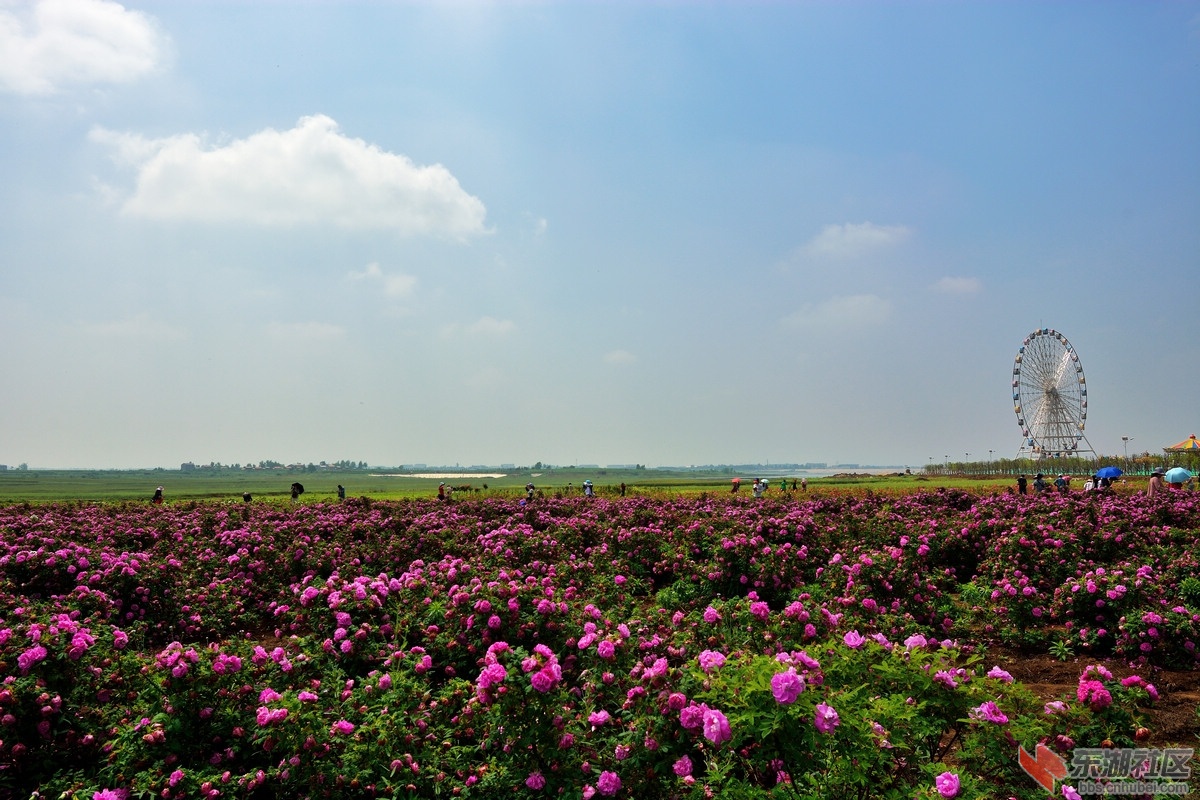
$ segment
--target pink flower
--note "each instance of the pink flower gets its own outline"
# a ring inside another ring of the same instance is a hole
[[[126,789],[106,789],[93,793],[92,800],[126,800],[128,793]]]
[[[987,674],[987,676],[1001,681],[1005,683],[1011,683],[1015,680],[1012,675],[998,666],[994,666]]]
[[[1079,702],[1088,704],[1092,710],[1100,710],[1109,706],[1112,702],[1111,694],[1099,680],[1081,680],[1077,690],[1077,698]]]
[[[536,771],[529,774],[524,784],[530,789],[535,791],[540,790],[546,786],[546,780],[540,771]]]
[[[726,658],[722,653],[711,650],[706,650],[701,652],[698,658],[700,667],[706,672],[719,668],[725,663]]]
[[[597,781],[597,788],[602,795],[609,796],[615,795],[622,785],[621,779],[617,773],[609,771],[603,771],[600,775]]]
[[[1064,713],[1067,709],[1066,704],[1061,701],[1056,700],[1048,702],[1044,705],[1043,713],[1046,715],[1054,715]]]
[[[604,640],[597,645],[597,654],[604,659],[611,659],[615,657],[615,645],[612,641]]]
[[[331,735],[350,735],[355,729],[354,724],[346,720],[339,720],[332,724]]]
[[[702,726],[704,719],[704,713],[708,706],[692,704],[684,708],[680,712],[680,725],[686,729],[694,729]]]
[[[702,721],[704,737],[715,744],[719,744],[730,739],[732,735],[728,720],[722,712],[714,709],[705,709]]]
[[[675,761],[672,768],[675,774],[680,777],[685,777],[691,775],[693,770],[693,765],[689,756],[685,755]]]
[[[1062,795],[1065,800],[1082,800],[1081,796],[1077,790],[1072,786],[1064,783],[1061,787],[1061,791]]]
[[[46,648],[40,645],[36,645],[18,655],[17,662],[22,674],[27,674],[33,665],[43,660],[47,657],[47,652]]]
[[[1001,712],[997,705],[994,701],[986,701],[976,708],[971,710],[970,716],[975,719],[980,719],[1000,725],[1005,724],[1009,721],[1007,716]]]
[[[303,690],[298,693],[298,698],[301,703],[318,701],[318,695],[312,692],[305,690]]]
[[[866,642],[865,638],[859,634],[858,630],[851,630],[843,636],[843,640],[846,645],[852,649],[858,649]]]
[[[588,720],[593,727],[600,727],[608,723],[612,719],[608,711],[602,709],[589,715]]]
[[[819,703],[816,708],[814,724],[817,731],[824,734],[832,732],[840,723],[840,719],[836,711],[831,707],[824,703]]]
[[[803,678],[796,673],[794,667],[790,667],[786,672],[776,673],[771,680],[772,693],[779,704],[792,704],[804,690],[805,686]]]
[[[703,618],[706,623],[713,624],[722,619],[720,614],[713,606],[708,606],[703,613]]]
[[[933,681],[937,683],[941,683],[949,688],[953,689],[957,687],[957,681],[953,672],[945,670],[939,670],[934,674]]]
[[[960,780],[957,774],[948,771],[940,774],[935,778],[935,787],[938,793],[944,798],[952,798],[958,795],[960,788]]]

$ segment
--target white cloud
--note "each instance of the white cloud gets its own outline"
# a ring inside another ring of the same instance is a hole
[[[385,295],[392,297],[402,298],[410,296],[417,286],[418,279],[414,276],[403,273],[396,273],[390,274],[383,272],[378,263],[373,263],[367,265],[363,272],[351,272],[350,277],[354,280],[367,280],[380,283]]]
[[[886,322],[891,312],[891,302],[875,295],[863,294],[847,296],[837,296],[818,304],[807,304],[781,321],[785,327],[813,331],[833,331],[842,332],[876,327]]]
[[[855,224],[851,223],[825,226],[820,233],[802,247],[802,252],[809,256],[823,258],[844,259],[855,258],[874,251],[894,246],[908,239],[911,234],[911,229],[901,225],[883,226],[868,222]]]
[[[165,60],[169,43],[149,16],[106,0],[40,0],[29,6],[19,4],[0,10],[0,90],[30,95],[52,94],[68,86],[132,81],[156,70]]]
[[[490,336],[507,334],[513,331],[516,327],[515,323],[510,320],[500,320],[489,316],[485,316],[470,325],[466,327],[466,333],[474,335],[485,335]]]
[[[603,357],[603,361],[608,364],[617,365],[632,363],[636,360],[636,356],[629,352],[624,350],[618,349],[606,353]]]
[[[441,328],[441,335],[446,338],[453,337],[462,334],[470,336],[500,336],[508,334],[517,329],[515,323],[510,320],[500,320],[487,315],[464,327],[456,323],[447,324]]]
[[[136,187],[121,209],[128,215],[152,219],[248,224],[264,226],[331,225],[348,229],[389,229],[401,234],[461,236],[484,233],[485,204],[462,189],[457,180],[443,165],[417,166],[410,159],[340,133],[336,122],[323,114],[301,118],[291,130],[267,129],[219,146],[207,147],[200,136],[190,133],[156,140],[96,127],[90,139],[114,148],[118,159],[137,169]]]
[[[494,367],[487,367],[464,378],[463,383],[472,390],[481,392],[497,390],[505,384],[506,377],[501,369]]]
[[[148,313],[144,312],[120,319],[93,323],[84,323],[82,327],[87,336],[105,339],[113,339],[151,341],[169,339],[175,340],[183,337],[183,333],[180,329],[162,321],[153,319]]]
[[[294,344],[309,344],[334,341],[344,338],[345,332],[343,328],[334,324],[317,322],[291,323],[272,322],[266,326],[266,332],[269,338],[276,341]]]
[[[978,278],[946,276],[942,278],[931,287],[936,291],[945,294],[964,295],[976,294],[982,290],[982,283]]]

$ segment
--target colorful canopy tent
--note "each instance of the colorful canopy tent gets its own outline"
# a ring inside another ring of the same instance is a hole
[[[1196,434],[1191,434],[1188,439],[1171,446],[1162,448],[1165,453],[1200,453],[1200,440],[1198,440]]]

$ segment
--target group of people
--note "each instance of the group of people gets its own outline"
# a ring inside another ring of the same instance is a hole
[[[1155,469],[1152,473],[1146,492],[1148,496],[1153,496],[1167,491],[1168,485],[1171,489],[1182,490],[1186,487],[1184,482],[1173,482],[1167,483],[1165,473],[1162,469]],[[1193,475],[1186,480],[1186,486],[1194,492],[1196,488],[1196,480]]]
[[[303,485],[298,482],[293,482],[290,487],[290,497],[292,501],[297,501],[300,495],[304,493],[305,489]],[[164,502],[164,487],[158,486],[154,492],[151,499],[151,503],[157,505],[162,505]],[[338,500],[345,500],[346,495],[344,486],[338,483],[336,491]],[[250,503],[253,495],[249,492],[243,492],[242,497],[244,503]]]
[[[1065,474],[1061,474],[1051,482],[1043,473],[1036,473],[1033,483],[1034,494],[1055,491],[1064,494],[1069,493],[1071,477]],[[1166,483],[1164,469],[1158,468],[1151,473],[1146,492],[1149,497],[1166,491],[1168,486],[1180,490],[1184,489],[1185,483]],[[1082,490],[1086,492],[1111,490],[1113,479],[1096,474],[1087,478]],[[1028,493],[1029,481],[1023,473],[1016,479],[1017,493],[1023,495]],[[1186,483],[1194,489],[1195,478],[1190,478]]]
[[[763,497],[769,489],[769,479],[761,478],[755,478],[752,487],[752,492],[754,497],[759,498]],[[802,478],[798,481],[792,478],[792,491],[796,491],[798,488],[802,491],[807,491],[807,478]],[[739,493],[741,480],[739,476],[732,479],[731,493],[735,494]],[[784,492],[788,490],[788,482],[786,478],[781,481],[780,491]]]

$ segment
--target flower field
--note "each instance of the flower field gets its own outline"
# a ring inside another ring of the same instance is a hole
[[[1193,671],[1200,639],[1200,502],[1194,494],[1024,497],[945,490],[891,496],[867,493],[761,499],[724,496],[537,499],[525,506],[513,498],[295,504],[27,504],[0,508],[0,796],[71,798],[491,797],[678,798],[690,797],[1043,798],[1048,794],[1018,765],[1017,751],[1043,744],[1068,759],[1073,748],[1161,744],[1149,724],[1164,670]],[[1082,657],[1071,692],[1048,699],[1021,682],[1014,653]]]

